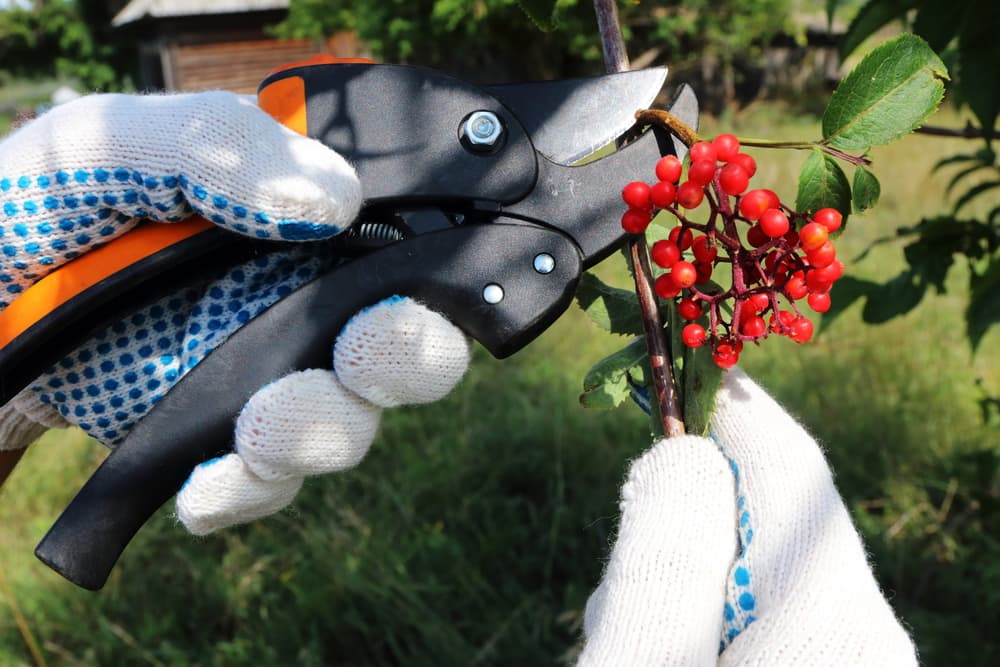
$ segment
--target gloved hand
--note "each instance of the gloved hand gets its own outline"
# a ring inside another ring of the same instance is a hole
[[[819,447],[798,423],[740,370],[727,371],[711,425],[712,439],[690,436],[661,440],[632,465],[622,492],[620,530],[601,583],[588,602],[585,618],[586,643],[577,667],[621,665],[917,665],[914,646],[881,593],[868,564],[863,547]]]
[[[130,230],[144,217],[168,223],[196,213],[227,229],[258,238],[305,241],[326,238],[343,230],[353,221],[361,205],[361,188],[354,170],[335,152],[276,123],[248,98],[222,92],[179,95],[93,95],[56,108],[12,134],[0,143],[0,309],[40,278],[71,259]],[[448,392],[464,374],[470,350],[464,336],[443,318],[406,299],[391,299],[362,313],[349,323],[334,355],[338,372],[311,370],[285,377],[254,394],[236,423],[236,453],[197,468],[178,497],[178,515],[191,532],[200,534],[272,513],[290,502],[305,476],[356,464],[373,439],[382,407],[436,400]],[[220,269],[215,275],[148,306],[103,331],[54,366],[0,410],[0,450],[22,449],[48,427],[76,424],[104,443],[114,447],[172,386],[212,350],[246,322],[325,269],[335,260],[299,246],[259,257],[234,269]]]

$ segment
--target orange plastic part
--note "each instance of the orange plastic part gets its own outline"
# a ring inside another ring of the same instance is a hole
[[[117,272],[161,250],[212,227],[212,223],[200,217],[191,217],[177,223],[147,223],[125,234],[104,246],[90,251],[46,276],[26,290],[0,313],[0,347],[5,346],[55,309]]]
[[[307,109],[305,93],[305,82],[301,77],[291,76],[268,84],[258,92],[258,106],[276,120],[299,134],[306,135],[308,130]],[[371,60],[360,58],[337,58],[328,54],[317,54],[309,59],[284,65],[271,71],[268,76],[284,71],[300,67],[319,65],[352,63],[359,64],[374,64]]]

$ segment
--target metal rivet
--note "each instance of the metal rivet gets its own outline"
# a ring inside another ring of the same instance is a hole
[[[498,304],[504,297],[504,290],[499,284],[491,283],[484,287],[483,292],[483,300],[489,304]]]
[[[503,132],[503,127],[498,117],[490,111],[476,111],[471,114],[465,122],[462,130],[463,134],[470,143],[478,146],[491,147],[497,144]]]
[[[533,264],[535,271],[541,274],[547,274],[552,272],[555,267],[555,260],[549,253],[542,253],[535,256]]]

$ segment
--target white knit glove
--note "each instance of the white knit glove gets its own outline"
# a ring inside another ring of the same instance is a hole
[[[689,436],[660,441],[632,465],[622,492],[620,529],[604,577],[589,601],[585,619],[586,643],[577,667],[668,665],[880,665],[917,665],[914,646],[878,588],[860,540],[819,447],[803,428],[740,370],[728,371],[711,428],[715,440]]]
[[[0,309],[45,274],[79,255],[128,231],[144,217],[170,223],[196,212],[223,227],[252,237],[303,241],[331,237],[351,224],[361,205],[361,188],[354,170],[335,152],[276,123],[247,98],[223,92],[163,96],[93,95],[56,108],[2,140],[0,152]],[[308,370],[276,381],[253,396],[237,421],[235,453],[199,467],[178,496],[178,515],[191,532],[202,534],[277,511],[291,501],[305,477],[357,464],[371,443],[382,407],[435,400],[448,392],[464,374],[469,358],[468,341],[453,325],[409,300],[394,298],[361,312],[346,327],[334,354],[336,371]],[[311,255],[307,246],[255,258],[151,304],[105,330],[50,369],[0,411],[0,450],[22,449],[48,427],[75,424],[113,447],[182,376],[245,322],[329,267],[335,258]]]
[[[200,535],[272,514],[288,504],[300,488],[304,477],[343,470],[357,465],[367,452],[377,430],[382,408],[431,402],[444,397],[462,379],[469,362],[470,350],[466,337],[443,317],[408,299],[394,298],[360,312],[345,326],[334,346],[334,371],[310,370],[292,374],[259,390],[244,407],[236,424],[235,453],[205,463],[196,468],[177,497],[177,515],[191,533]]]

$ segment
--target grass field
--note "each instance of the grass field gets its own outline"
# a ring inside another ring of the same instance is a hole
[[[529,349],[501,363],[479,350],[467,379],[449,398],[432,406],[390,412],[370,457],[352,473],[309,481],[293,508],[272,519],[200,540],[184,534],[165,507],[130,547],[108,585],[99,595],[77,590],[33,558],[31,550],[104,453],[76,432],[52,433],[32,448],[0,496],[0,665],[34,665],[29,640],[50,665],[494,665],[560,665],[572,655],[586,598],[597,582],[615,526],[617,495],[626,464],[649,444],[645,418],[634,408],[589,413],[576,404],[580,380],[592,362],[617,347],[574,308]],[[913,313],[880,326],[863,325],[857,303],[807,346],[775,340],[743,354],[744,363],[824,444],[889,599],[912,631],[927,665],[994,665],[1000,661],[1000,429],[984,421],[977,402],[983,391],[1000,396],[1000,333],[990,332],[974,358],[964,338],[964,269],[957,267],[945,295],[929,295]],[[958,141],[914,136],[873,153],[884,196],[874,213],[853,219],[837,248],[843,258],[853,257],[898,226],[946,209],[940,182],[929,172],[936,159],[970,147]],[[819,132],[816,119],[788,117],[776,106],[761,105],[726,120],[726,127],[746,136],[811,139]],[[757,150],[759,183],[791,199],[802,153]],[[873,279],[890,278],[904,265],[899,245],[887,244],[847,268],[851,275]],[[608,262],[601,274],[625,284],[623,267]],[[951,112],[938,122],[959,126],[963,120]],[[705,132],[712,135],[720,125],[709,118]]]

